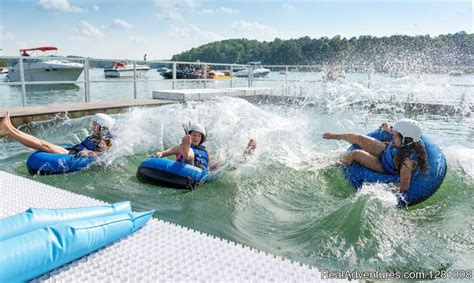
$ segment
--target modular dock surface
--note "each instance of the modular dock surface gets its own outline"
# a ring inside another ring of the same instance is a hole
[[[224,240],[183,227],[153,218],[144,227],[133,234],[95,252],[76,260],[40,277],[36,281],[63,282],[139,282],[175,281],[253,282],[257,281],[292,282],[321,282],[321,273],[315,268],[285,259],[232,242]],[[24,211],[31,207],[40,208],[67,208],[102,205],[104,202],[70,192],[2,171],[0,171],[0,218],[10,216]]]

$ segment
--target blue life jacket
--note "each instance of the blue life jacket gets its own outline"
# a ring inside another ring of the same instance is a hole
[[[400,168],[397,168],[395,160],[400,157],[401,152],[399,148],[396,147],[395,142],[393,139],[387,146],[385,150],[380,154],[379,159],[383,167],[384,171],[384,173],[391,175],[399,175],[400,173]],[[416,160],[416,152],[415,154],[414,152],[410,154],[409,158],[413,160]]]
[[[200,145],[196,146],[192,144],[190,146],[194,153],[194,166],[199,168],[206,169],[208,168],[208,165],[209,159],[207,151],[204,146]],[[176,160],[179,162],[183,162],[184,159],[182,155]]]
[[[74,146],[70,149],[69,153],[72,154],[76,154],[84,150],[85,149],[93,151],[97,151],[97,142],[90,136],[86,137],[81,143]]]

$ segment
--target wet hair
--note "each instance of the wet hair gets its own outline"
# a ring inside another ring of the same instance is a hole
[[[108,150],[109,149],[112,147],[112,140],[110,139],[104,139],[104,141]]]
[[[411,142],[407,144],[402,144],[398,158],[395,159],[395,164],[397,168],[401,168],[402,165],[405,159],[411,157],[412,153],[416,153],[416,160],[417,166],[421,169],[422,173],[426,174],[427,173],[429,168],[428,159],[427,153],[423,145],[419,142]]]

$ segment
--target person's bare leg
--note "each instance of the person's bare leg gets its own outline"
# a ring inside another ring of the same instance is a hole
[[[352,162],[357,162],[363,166],[380,173],[383,173],[384,171],[383,167],[381,163],[378,158],[365,151],[361,150],[355,150],[353,151],[345,154],[338,159],[339,162],[344,165],[348,165],[354,163]]]
[[[180,147],[180,151],[183,157],[184,162],[191,165],[194,165],[194,151],[190,148],[191,142],[191,136],[189,135],[185,135],[182,140]]]
[[[351,134],[339,134],[325,133],[322,138],[328,139],[343,140],[352,144],[355,144],[359,146],[364,150],[374,156],[377,157],[385,150],[386,144],[374,138],[365,135],[357,134],[349,133]]]
[[[5,135],[16,140],[27,147],[37,150],[43,151],[51,153],[62,154],[67,154],[68,150],[56,145],[46,141],[42,140],[30,135],[20,131],[11,124],[9,112],[7,111],[4,118],[2,122],[2,128],[0,131],[0,135]]]
[[[243,153],[244,158],[247,158],[252,155],[255,150],[257,145],[255,140],[254,139],[250,139],[246,148]]]

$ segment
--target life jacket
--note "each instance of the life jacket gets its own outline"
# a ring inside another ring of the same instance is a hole
[[[193,150],[194,154],[194,166],[203,169],[207,169],[208,165],[209,159],[207,151],[204,146],[200,145],[196,146],[192,144],[191,144],[190,148]],[[183,162],[184,158],[181,154],[177,159],[176,161],[181,162]]]
[[[93,151],[97,151],[97,143],[96,139],[95,139],[90,136],[86,138],[81,142],[81,143],[74,146],[70,149],[69,154],[76,154],[84,150],[85,149]]]
[[[384,173],[391,175],[399,175],[400,173],[400,168],[397,168],[397,159],[400,158],[401,153],[400,149],[396,147],[395,142],[393,139],[387,146],[385,150],[380,154],[379,159],[383,167],[384,171]],[[413,160],[416,160],[416,152],[415,154],[414,152],[410,154],[409,158]]]

